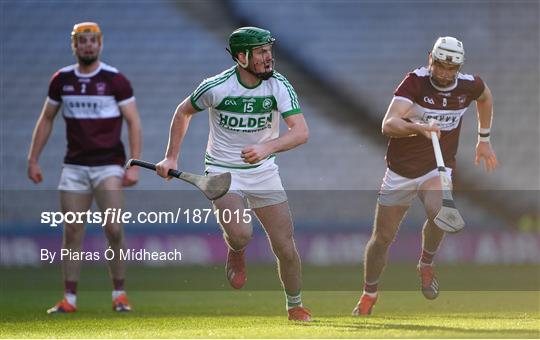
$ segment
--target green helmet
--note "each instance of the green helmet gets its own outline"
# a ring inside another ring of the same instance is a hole
[[[273,44],[275,40],[271,35],[271,32],[257,27],[241,27],[232,33],[229,38],[229,47],[228,51],[236,62],[236,55],[241,52],[245,52],[247,51],[251,52],[254,47],[256,47],[268,44]]]

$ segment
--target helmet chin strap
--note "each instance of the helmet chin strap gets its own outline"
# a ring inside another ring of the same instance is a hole
[[[247,69],[249,64],[249,55],[250,51],[248,50],[246,50],[246,61],[247,62],[243,63],[237,58],[236,59],[237,62],[242,68]]]

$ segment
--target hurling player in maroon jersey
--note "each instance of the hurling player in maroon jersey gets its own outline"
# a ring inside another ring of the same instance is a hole
[[[123,120],[127,122],[129,143],[131,157],[139,158],[141,150],[141,129],[139,116],[132,87],[127,79],[116,69],[100,61],[100,55],[103,44],[101,30],[96,23],[84,22],[75,25],[71,35],[72,50],[77,60],[76,64],[62,68],[54,74],[50,82],[48,95],[34,130],[28,157],[28,177],[36,184],[41,182],[43,177],[38,160],[52,130],[56,114],[61,111],[66,124],[67,149],[59,185],[62,213],[73,212],[88,212],[94,199],[102,212],[114,209],[119,210],[123,204],[122,187],[135,185],[138,180],[138,171],[136,167],[124,171],[125,156],[124,147],[120,139]],[[110,247],[116,254],[113,260],[108,262],[113,286],[113,311],[131,311],[124,289],[125,265],[119,258],[119,250],[125,248],[123,226],[115,221],[107,221],[104,230]],[[65,312],[76,312],[77,285],[80,273],[81,260],[63,259],[62,266],[65,286],[64,299],[48,310],[48,313]],[[63,249],[69,249],[73,252],[81,252],[84,235],[84,223],[64,223]]]
[[[396,90],[382,123],[382,133],[389,137],[388,149],[386,154],[387,168],[379,194],[372,236],[366,247],[365,257],[364,290],[359,302],[353,311],[353,315],[369,315],[377,299],[377,286],[387,261],[388,250],[413,199],[418,195],[424,207],[427,217],[422,234],[422,249],[417,269],[421,279],[421,290],[426,299],[435,299],[439,292],[439,286],[433,270],[433,259],[444,236],[444,231],[438,228],[433,221],[440,209],[442,202],[440,180],[431,140],[431,132],[434,131],[439,137],[443,158],[447,168],[446,173],[451,178],[451,172],[454,167],[463,115],[472,102],[476,101],[479,132],[475,162],[478,166],[483,159],[486,171],[493,171],[499,164],[490,143],[489,137],[493,113],[493,98],[489,89],[479,76],[459,73],[465,57],[463,44],[454,37],[441,37],[436,42],[429,56],[429,65],[415,70],[408,74]],[[438,123],[433,125],[428,124],[432,119]]]

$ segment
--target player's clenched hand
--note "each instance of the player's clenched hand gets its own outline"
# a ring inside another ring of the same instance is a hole
[[[131,167],[125,171],[123,178],[123,183],[122,183],[124,187],[127,187],[135,185],[138,181],[139,177],[139,169],[136,167]]]
[[[486,171],[490,172],[494,170],[498,167],[498,161],[496,156],[489,142],[478,142],[476,148],[475,165],[479,166],[483,158],[484,162],[484,167]]]
[[[38,163],[33,161],[29,161],[28,163],[28,167],[27,172],[29,178],[36,184],[40,183],[43,179],[42,173],[40,167]]]
[[[170,169],[176,170],[178,166],[177,165],[177,161],[175,161],[171,159],[166,158],[156,164],[156,173],[160,176],[169,180],[173,177],[167,175]]]
[[[267,158],[271,152],[268,146],[264,144],[254,144],[256,145],[251,145],[244,148],[241,152],[241,157],[245,163],[254,164],[259,162]]]
[[[415,124],[416,126],[417,134],[420,134],[429,139],[431,139],[431,133],[432,131],[436,133],[438,138],[440,139],[440,133],[441,135],[440,129],[438,125],[434,124],[417,123]]]

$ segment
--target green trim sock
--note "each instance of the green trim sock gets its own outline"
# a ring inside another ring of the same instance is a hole
[[[301,291],[295,292],[297,293],[290,294],[286,291],[285,290],[286,300],[286,306],[287,310],[289,310],[295,307],[302,307],[303,305],[301,299]]]

